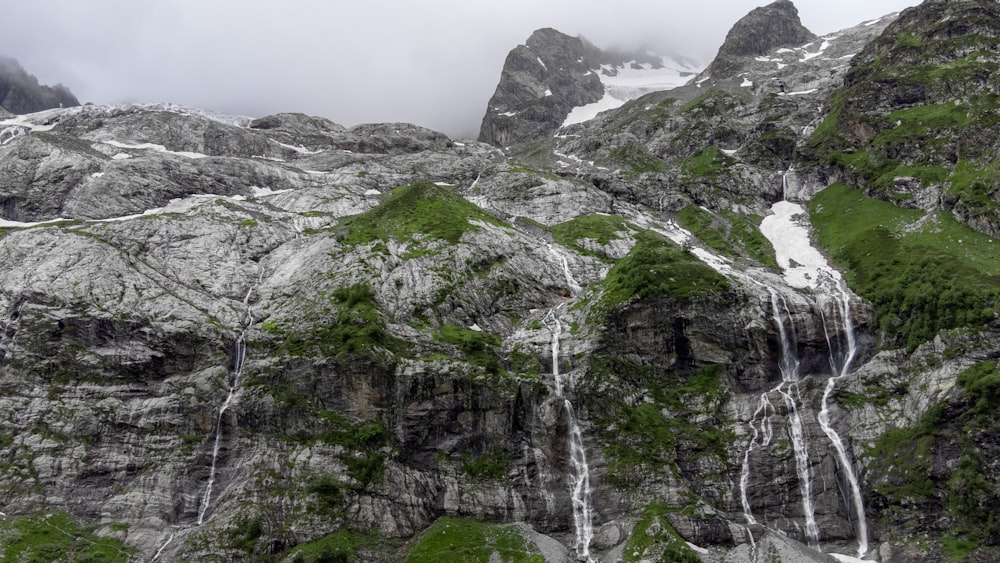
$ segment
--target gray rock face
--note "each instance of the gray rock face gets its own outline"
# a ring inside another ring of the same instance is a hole
[[[857,553],[857,524],[848,499],[845,468],[819,417],[824,400],[869,508],[871,551],[889,560],[940,560],[943,551],[920,552],[925,533],[945,538],[958,513],[942,492],[977,472],[968,506],[989,522],[999,432],[971,393],[994,393],[993,375],[969,384],[965,370],[1000,357],[997,323],[945,332],[914,350],[885,350],[870,332],[872,309],[853,298],[850,319],[825,306],[832,296],[787,286],[759,232],[759,218],[782,196],[805,201],[827,184],[824,167],[805,168],[801,153],[823,114],[817,109],[847,73],[847,59],[889,23],[884,20],[827,36],[817,45],[741,53],[739,74],[647,96],[554,138],[512,148],[510,158],[490,143],[462,143],[411,124],[341,125],[299,113],[250,120],[173,106],[83,107],[5,118],[0,153],[0,412],[0,508],[8,517],[62,510],[135,548],[142,560],[297,560],[305,543],[315,551],[355,543],[345,556],[371,561],[400,561],[441,516],[506,524],[548,561],[574,560],[578,525],[570,437],[579,429],[589,472],[594,559],[639,558],[636,543],[684,538],[704,561],[831,561],[832,557],[800,543],[807,512],[802,483],[807,483],[823,552]],[[542,30],[514,57],[523,93],[556,86],[554,64],[572,70],[570,83],[606,60],[581,41]],[[880,441],[912,426],[921,433],[927,416],[939,416],[941,434],[909,441],[933,482],[900,500],[906,464]],[[847,319],[856,332],[856,369],[825,393],[845,349]],[[797,359],[798,381],[783,380],[788,354]],[[985,540],[972,555],[988,561],[995,553]]]
[[[508,54],[497,89],[490,101],[480,129],[479,140],[498,146],[505,146],[549,135],[554,131],[573,107],[598,101],[605,92],[599,78],[592,70],[600,66],[601,53],[597,48],[581,39],[567,36],[553,29],[541,29],[531,35],[525,45],[518,46]]]
[[[767,54],[775,49],[797,47],[819,39],[815,35],[802,25],[796,8],[790,0],[778,0],[770,4],[755,9],[738,21],[730,30],[715,59],[705,72],[717,78],[733,77],[746,59]]]
[[[23,114],[36,112],[52,108],[77,106],[81,104],[66,86],[59,84],[55,86],[40,85],[35,77],[27,73],[15,59],[0,55],[0,108],[15,114]]]
[[[480,128],[479,140],[500,147],[548,137],[558,129],[572,108],[599,101],[606,92],[597,72],[602,72],[602,65],[621,66],[630,61],[660,65],[660,59],[646,54],[628,54],[602,51],[581,37],[571,37],[550,28],[536,30],[524,44],[513,49],[507,56],[496,91],[490,100]]]

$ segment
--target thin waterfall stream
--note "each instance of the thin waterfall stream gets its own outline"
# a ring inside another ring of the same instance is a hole
[[[571,495],[575,532],[575,551],[580,560],[591,562],[590,544],[593,539],[593,516],[589,470],[582,434],[577,421],[574,408],[571,402],[564,394],[565,388],[562,375],[559,368],[560,338],[562,330],[562,324],[558,317],[558,307],[550,310],[546,319],[552,333],[551,349],[552,355],[552,370],[557,396],[562,399],[567,421],[567,444],[572,472]]]
[[[835,304],[840,306],[834,309],[834,329],[838,327],[836,316],[838,311],[843,322],[842,326],[847,348],[843,359],[838,367],[828,330],[826,334],[830,355],[831,367],[835,375],[827,380],[821,403],[821,410],[817,418],[821,428],[833,445],[841,468],[846,476],[851,489],[850,505],[854,508],[856,521],[858,544],[858,557],[863,557],[868,551],[868,542],[867,525],[860,485],[848,456],[843,441],[830,422],[829,400],[838,379],[847,375],[857,352],[856,340],[851,320],[850,299],[843,280],[836,280],[837,292],[833,294]],[[823,328],[826,330],[826,321]]]
[[[232,364],[229,375],[229,387],[227,396],[218,411],[216,418],[216,430],[213,444],[212,457],[209,475],[205,490],[200,505],[196,525],[201,526],[204,522],[210,505],[217,472],[217,462],[222,443],[223,429],[223,417],[233,401],[238,389],[246,357],[246,347],[245,338],[246,332],[253,323],[252,310],[249,303],[252,292],[260,282],[262,271],[256,283],[249,288],[242,302],[244,313],[243,323],[239,334],[233,345]]]
[[[565,395],[564,375],[560,371],[559,362],[562,327],[557,306],[549,310],[546,319],[546,325],[550,328],[552,335],[551,345],[552,371],[557,397],[562,399],[567,421],[567,446],[572,471],[571,496],[575,533],[575,551],[579,560],[591,562],[590,545],[594,537],[589,468],[583,438],[572,403]],[[567,259],[550,244],[546,243],[548,250],[558,259],[571,294],[575,296],[582,290],[570,271]]]

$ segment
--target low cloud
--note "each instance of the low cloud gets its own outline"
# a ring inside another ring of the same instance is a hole
[[[169,102],[255,116],[289,110],[323,116],[346,125],[376,121],[410,121],[459,137],[474,137],[488,100],[494,90],[507,52],[539,27],[552,27],[571,35],[583,35],[600,47],[645,47],[709,63],[732,24],[755,7],[768,2],[721,0],[710,4],[643,0],[554,0],[543,3],[518,0],[471,2],[464,0],[373,0],[349,3],[320,0],[161,0],[155,3],[130,0],[51,0],[44,2],[17,2],[5,8],[5,31],[0,37],[0,53],[12,56],[44,83],[64,83],[82,100],[96,103]],[[916,0],[845,0],[836,3],[800,0],[797,4],[804,24],[818,34],[828,33],[917,4]]]

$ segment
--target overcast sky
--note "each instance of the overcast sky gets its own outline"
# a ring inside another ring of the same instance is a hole
[[[44,84],[64,83],[85,103],[169,102],[252,116],[291,111],[320,115],[347,126],[365,122],[408,121],[445,132],[454,137],[474,137],[496,84],[507,52],[540,27],[553,27],[569,35],[583,35],[601,48],[647,46],[709,63],[732,24],[752,9],[770,0],[172,0],[18,0],[4,3],[0,54],[14,57]],[[919,0],[796,0],[804,26],[821,35],[918,4]]]

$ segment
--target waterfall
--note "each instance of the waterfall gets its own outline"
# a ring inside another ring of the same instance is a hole
[[[811,291],[818,296],[816,306],[820,316],[827,344],[832,375],[826,383],[816,421],[833,446],[838,463],[850,486],[850,498],[845,500],[849,511],[853,508],[860,557],[868,551],[867,528],[860,486],[843,441],[831,424],[829,405],[836,381],[849,373],[857,352],[855,337],[851,320],[850,293],[840,274],[828,264],[825,257],[812,245],[807,224],[798,218],[807,215],[802,206],[788,201],[789,191],[788,176],[789,169],[782,177],[783,200],[772,205],[772,213],[763,220],[760,227],[762,233],[773,245],[786,282],[790,286]],[[783,358],[781,368],[784,381],[787,377],[786,370],[791,367],[784,357],[787,352],[785,345],[787,336],[781,323],[778,330],[783,342]],[[748,473],[750,452],[757,445],[757,431],[755,430],[744,459],[744,471]],[[753,522],[745,489],[741,489],[744,510],[748,523]],[[834,304],[830,318],[824,313],[824,296],[830,296]],[[775,293],[772,289],[772,308],[777,312]],[[794,397],[786,394],[786,404],[794,405]],[[832,321],[833,339],[828,325]],[[799,414],[789,411],[793,418]],[[746,487],[741,476],[741,487]]]
[[[750,423],[752,434],[752,439],[744,454],[741,470],[740,484],[741,500],[744,516],[748,525],[758,523],[752,514],[747,491],[749,486],[750,466],[750,454],[754,449],[767,447],[770,443],[773,436],[773,431],[769,416],[775,412],[768,397],[768,393],[762,393],[759,401],[758,407],[751,418]],[[759,421],[759,426],[754,424],[754,421]]]
[[[150,560],[150,563],[157,561],[162,554],[166,547],[171,543],[175,536],[175,534],[171,533],[164,542],[158,549]]]
[[[593,511],[591,503],[591,491],[587,458],[582,436],[571,401],[564,396],[564,387],[559,367],[559,347],[562,325],[558,317],[557,309],[552,309],[546,317],[552,333],[552,370],[557,396],[563,400],[568,425],[567,444],[572,471],[571,496],[576,540],[575,550],[579,559],[591,562],[590,545],[593,538]]]
[[[555,249],[550,243],[545,243],[548,249],[560,262],[567,285],[570,289],[571,295],[575,296],[581,292],[582,288],[573,277],[568,265],[568,261],[566,257]]]
[[[245,361],[246,355],[245,333],[253,323],[252,311],[249,302],[253,290],[260,281],[258,276],[257,284],[253,284],[248,290],[242,302],[245,313],[241,330],[233,346],[232,356],[233,364],[229,374],[229,387],[227,396],[218,411],[216,419],[216,427],[209,476],[199,509],[196,524],[200,527],[203,523],[210,504],[212,492],[216,477],[218,455],[221,448],[223,429],[223,416],[230,406],[237,392]]]
[[[774,289],[770,289],[773,320],[778,327],[781,344],[781,357],[779,361],[779,370],[782,376],[782,382],[774,389],[782,396],[787,409],[789,425],[789,434],[793,448],[799,485],[802,498],[807,540],[810,545],[818,545],[819,533],[815,518],[815,513],[812,496],[807,439],[803,431],[803,426],[798,407],[799,401],[797,383],[799,379],[799,360],[797,352],[797,339],[792,318],[785,302]],[[791,330],[786,330],[784,316],[787,316]]]
[[[830,351],[830,360],[834,375],[828,380],[822,397],[820,413],[817,418],[821,428],[833,445],[841,468],[846,476],[851,489],[851,498],[849,503],[855,512],[858,547],[858,557],[864,556],[868,551],[868,541],[867,526],[862,496],[859,482],[847,454],[845,445],[839,435],[830,423],[829,400],[838,379],[847,375],[856,354],[856,341],[851,320],[850,302],[849,295],[842,280],[836,280],[837,293],[833,293],[835,304],[839,306],[847,348],[845,356],[839,366],[827,330],[826,335]],[[837,308],[835,308],[833,320],[835,332],[837,328]],[[824,331],[826,331],[826,323],[824,317]]]

